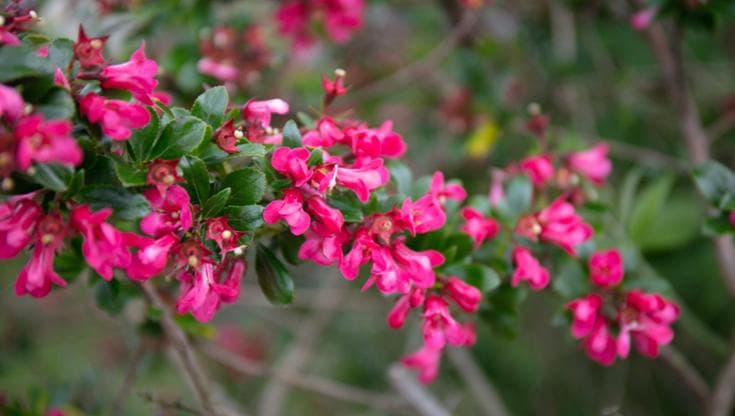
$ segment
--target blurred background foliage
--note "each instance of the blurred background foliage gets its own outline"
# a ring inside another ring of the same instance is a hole
[[[605,237],[623,247],[627,265],[639,270],[636,279],[681,301],[684,312],[673,344],[712,382],[727,355],[735,321],[735,308],[719,275],[711,243],[702,231],[706,210],[693,185],[676,114],[667,97],[656,62],[641,34],[630,27],[627,19],[634,10],[626,1],[496,0],[482,8],[465,10],[454,0],[368,0],[364,25],[347,45],[333,45],[324,36],[307,54],[292,53],[288,40],[278,36],[272,16],[276,2],[248,0],[226,1],[189,0],[129,1],[50,0],[38,2],[44,33],[75,38],[79,22],[94,36],[110,33],[109,55],[123,60],[144,38],[148,53],[162,65],[161,88],[173,95],[175,104],[188,106],[205,86],[219,83],[197,71],[202,43],[216,26],[260,27],[267,57],[245,53],[252,45],[237,43],[243,65],[257,63],[251,77],[230,91],[236,104],[252,98],[286,98],[292,109],[313,117],[321,99],[320,76],[344,67],[352,92],[336,101],[334,114],[346,112],[374,124],[390,118],[409,144],[408,163],[420,175],[442,169],[448,177],[460,178],[471,193],[486,194],[492,167],[503,167],[537,149],[536,138],[525,129],[529,104],[536,103],[551,116],[551,139],[564,149],[579,149],[601,140],[609,141],[615,168],[611,183],[584,212],[593,224],[606,224],[612,232]],[[126,283],[106,284],[78,282],[41,300],[14,297],[12,286],[20,262],[6,263],[0,283],[0,390],[6,402],[21,401],[23,409],[61,407],[67,416],[107,414],[134,367],[136,380],[120,409],[121,414],[187,414],[186,404],[194,404],[186,386],[154,335],[140,331],[132,324],[145,309],[137,301],[126,302]],[[486,304],[491,320],[479,323],[479,340],[472,353],[513,414],[576,415],[690,415],[699,412],[695,398],[665,360],[650,361],[635,355],[606,369],[586,359],[570,335],[561,311],[562,299],[552,292],[520,294],[526,302],[500,287]],[[345,282],[335,273],[303,266],[294,272],[297,289],[293,308],[270,307],[255,286],[252,270],[247,273],[242,300],[219,314],[211,327],[184,318],[179,321],[190,333],[213,339],[257,363],[276,366],[299,347],[307,351],[301,372],[376,391],[390,391],[385,371],[393,361],[420,343],[418,327],[401,334],[388,329],[383,320],[390,305],[375,292],[359,293],[355,282]],[[685,25],[683,53],[696,102],[713,134],[713,155],[726,166],[735,166],[735,6],[731,0],[711,0],[693,9],[682,0],[659,0],[660,19]],[[391,413],[293,387],[284,402],[283,414],[375,415]],[[444,361],[440,378],[429,388],[456,414],[473,415],[481,412],[450,359]],[[243,375],[212,365],[224,394],[238,401],[248,413],[256,412],[270,379]],[[553,271],[554,286],[559,293],[574,295],[583,274],[571,263]]]

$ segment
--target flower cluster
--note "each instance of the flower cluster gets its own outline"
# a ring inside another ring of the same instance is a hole
[[[200,51],[202,56],[197,65],[199,72],[212,77],[228,86],[242,88],[249,86],[260,77],[260,72],[270,63],[270,53],[263,39],[261,27],[257,25],[252,25],[238,30],[232,27],[224,26],[216,27],[203,36],[200,42]]]
[[[679,317],[679,309],[675,304],[658,294],[649,294],[638,289],[624,290],[619,286],[625,276],[622,256],[617,249],[594,252],[588,260],[590,280],[598,290],[586,296],[569,302],[566,307],[571,311],[573,319],[571,331],[574,337],[582,340],[582,345],[590,359],[605,365],[611,365],[616,357],[625,358],[629,355],[632,338],[638,351],[645,356],[653,358],[658,356],[660,347],[671,342],[674,334],[670,326]]]
[[[343,43],[349,40],[353,34],[362,24],[362,17],[364,9],[364,0],[285,0],[276,11],[275,18],[278,24],[278,29],[280,33],[292,39],[294,49],[298,50],[308,48],[313,42],[313,36],[310,31],[311,21],[316,16],[323,16],[323,22],[327,33],[334,42]]]

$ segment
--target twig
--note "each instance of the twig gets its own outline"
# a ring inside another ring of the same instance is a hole
[[[716,121],[710,125],[707,131],[708,133],[710,144],[714,143],[716,141],[730,131],[735,128],[735,111],[728,111]]]
[[[419,385],[414,376],[399,364],[393,364],[388,371],[388,376],[389,380],[393,386],[414,408],[419,415],[424,416],[449,416],[450,412],[429,392],[423,386]]]
[[[727,361],[724,369],[720,372],[711,396],[707,414],[710,416],[729,416],[735,400],[735,349]]]
[[[378,393],[354,387],[317,376],[300,374],[296,372],[268,368],[260,363],[253,362],[214,345],[210,345],[204,348],[204,353],[213,360],[233,370],[247,375],[261,377],[270,377],[284,384],[326,396],[337,400],[364,405],[378,410],[391,412],[405,410],[406,404],[404,400],[398,396]]]
[[[704,379],[701,375],[688,361],[682,353],[672,346],[668,346],[661,349],[661,357],[663,361],[667,363],[688,386],[690,391],[694,394],[701,407],[705,407],[710,394],[709,387]]]
[[[123,407],[124,401],[128,398],[136,377],[139,365],[149,348],[143,339],[134,351],[129,364],[128,369],[124,377],[123,382],[111,405],[110,415],[114,416],[119,415]]]
[[[154,404],[162,408],[176,410],[185,412],[190,414],[204,416],[204,414],[193,408],[188,406],[177,400],[167,400],[157,397],[150,393],[146,392],[139,392],[138,394],[142,399],[146,401]]]
[[[472,29],[479,18],[479,13],[467,10],[460,21],[451,31],[431,52],[414,62],[406,65],[387,76],[376,81],[354,88],[348,96],[353,101],[359,101],[372,96],[379,95],[410,83],[422,79],[422,74],[429,73],[437,66],[446,59]]]
[[[193,387],[203,409],[207,415],[219,416],[223,416],[223,412],[218,409],[213,402],[210,390],[212,384],[203,370],[193,352],[193,350],[181,328],[176,324],[170,312],[151,282],[146,282],[141,285],[145,293],[152,303],[155,306],[161,310],[161,324],[167,339],[171,342],[181,359],[186,374],[190,380]]]
[[[311,316],[303,322],[295,334],[293,346],[288,349],[274,368],[276,372],[290,372],[301,371],[302,367],[309,361],[316,343],[338,309],[340,304],[344,301],[344,297],[333,296],[330,290],[316,294],[313,301],[321,305],[322,309],[313,311]],[[288,386],[274,378],[265,386],[258,405],[258,415],[265,416],[276,416],[280,415],[288,393]]]
[[[458,371],[464,382],[477,401],[484,414],[490,416],[504,416],[509,414],[500,396],[494,386],[479,367],[469,351],[465,348],[449,348],[448,353],[449,359]]]

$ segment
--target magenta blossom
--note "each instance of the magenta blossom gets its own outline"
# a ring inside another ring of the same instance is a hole
[[[523,160],[520,164],[520,169],[527,174],[534,186],[539,187],[544,185],[554,174],[554,167],[550,155],[538,155]]]
[[[311,214],[312,218],[322,224],[331,232],[336,233],[340,231],[344,223],[344,218],[342,212],[328,205],[326,201],[321,196],[314,196],[306,199],[306,209]]]
[[[354,32],[362,25],[362,16],[364,8],[364,0],[321,0],[326,13],[325,22],[325,27],[328,34],[331,39],[338,43],[343,43],[349,40]]]
[[[466,199],[467,194],[464,188],[459,184],[445,184],[444,176],[441,171],[435,171],[431,180],[429,193],[433,195],[442,205],[448,199],[455,200],[453,201],[461,202]]]
[[[222,216],[222,217],[211,218],[207,220],[207,226],[206,237],[211,240],[215,241],[219,247],[222,255],[234,250],[239,246],[239,240],[243,233],[234,230],[229,224],[226,217]]]
[[[379,246],[369,234],[366,229],[360,229],[352,236],[352,247],[342,259],[339,264],[339,269],[344,278],[351,281],[356,278],[358,274],[360,266],[366,264],[370,259],[371,255]]]
[[[573,153],[567,156],[567,164],[571,170],[585,177],[598,186],[603,185],[606,179],[612,171],[612,163],[607,156],[608,152],[608,148],[607,144],[601,143],[589,149],[582,151]]]
[[[15,122],[23,115],[25,104],[23,99],[17,91],[13,88],[0,84],[0,117],[11,122]]]
[[[349,127],[344,129],[345,136],[343,140],[351,147],[354,154],[359,157],[368,157],[372,158],[383,157],[394,159],[399,158],[405,154],[407,146],[402,137],[397,133],[393,131],[393,125],[392,121],[386,121],[378,128],[369,128],[361,125]]]
[[[336,233],[321,223],[314,222],[305,235],[306,239],[299,249],[298,257],[303,260],[310,260],[317,264],[326,266],[341,262],[343,256],[342,247],[349,237],[347,233],[341,231]]]
[[[652,358],[658,357],[660,346],[669,344],[673,340],[674,332],[669,326],[678,319],[680,311],[678,306],[657,294],[648,294],[638,290],[632,290],[626,294],[626,301],[619,314],[619,321],[621,329],[618,341],[618,350],[621,357],[625,358],[628,354],[630,347],[630,337],[632,336],[637,349],[642,355]]]
[[[427,194],[418,199],[416,202],[412,202],[410,198],[406,198],[401,206],[400,213],[400,217],[401,221],[411,233],[413,235],[430,232],[439,229],[445,225],[446,221],[446,215],[438,200],[431,194]]]
[[[353,191],[360,201],[364,203],[369,200],[370,192],[384,185],[388,182],[390,176],[388,171],[383,165],[383,159],[374,159],[349,168],[335,165],[336,173],[336,184],[349,189]]]
[[[168,262],[170,250],[178,243],[178,238],[171,234],[167,234],[155,240],[131,233],[125,233],[125,241],[128,246],[132,248],[138,248],[138,250],[132,254],[130,265],[127,269],[127,273],[130,278],[135,280],[144,281],[163,272]]]
[[[548,285],[550,280],[548,270],[541,265],[528,249],[522,246],[518,246],[513,249],[513,262],[515,266],[515,270],[512,276],[511,281],[512,286],[517,286],[522,281],[527,281],[530,287],[534,290],[542,290]]]
[[[436,377],[438,373],[441,356],[442,348],[437,348],[427,345],[423,345],[421,349],[402,358],[401,363],[406,367],[417,370],[419,381],[425,384],[431,383]]]
[[[264,128],[270,126],[271,118],[271,114],[286,114],[289,110],[289,106],[287,102],[281,99],[270,99],[262,101],[250,100],[244,105],[242,110],[243,116],[247,122]]]
[[[63,71],[58,67],[55,70],[53,80],[54,84],[59,87],[63,88],[67,90],[70,90],[71,88],[70,84]]]
[[[150,113],[143,106],[136,104],[132,104],[122,100],[112,99],[108,99],[94,93],[89,93],[82,98],[80,102],[80,112],[85,115],[90,122],[100,124],[103,133],[114,140],[120,141],[127,140],[132,134],[131,130],[142,128],[150,122]]]
[[[245,262],[241,260],[235,260],[228,258],[216,268],[210,263],[206,262],[195,268],[193,273],[189,271],[182,271],[177,278],[181,281],[181,294],[177,302],[177,311],[180,315],[190,311],[197,321],[202,322],[210,321],[222,303],[233,303],[239,295],[241,279],[245,271]]]
[[[658,10],[656,6],[643,9],[633,14],[630,18],[630,26],[634,29],[638,31],[642,31],[648,28],[648,27],[653,21],[656,17]]]
[[[482,299],[482,292],[477,288],[454,276],[450,276],[445,284],[444,288],[448,296],[461,308],[466,312],[471,313],[476,312]]]
[[[516,232],[525,237],[535,240],[539,239],[559,246],[572,256],[576,256],[576,246],[586,241],[593,236],[593,228],[588,224],[576,213],[573,205],[565,201],[563,197],[559,197],[548,206],[534,215],[527,215],[521,218],[516,226]]]
[[[106,208],[93,213],[87,205],[77,205],[71,211],[71,226],[81,233],[84,239],[82,249],[85,259],[91,268],[108,281],[112,278],[113,268],[125,269],[130,265],[131,255],[125,242],[124,234],[105,221],[112,215],[112,209]]]
[[[82,67],[86,68],[102,66],[106,64],[105,59],[102,54],[108,36],[96,37],[88,37],[81,24],[79,28],[77,40],[73,46],[74,56],[79,62]]]
[[[20,169],[27,170],[33,161],[43,163],[56,163],[75,166],[81,163],[84,154],[76,142],[70,135],[72,126],[68,120],[54,120],[44,121],[43,116],[39,114],[21,119],[16,125],[15,133],[18,143],[16,158]]]
[[[280,173],[293,181],[294,186],[298,187],[304,184],[310,180],[313,174],[312,169],[308,167],[307,163],[310,153],[307,149],[302,147],[293,149],[286,147],[279,147],[273,153],[271,163],[274,169]]]
[[[463,345],[465,341],[465,333],[464,329],[451,315],[449,311],[447,302],[437,295],[429,295],[425,302],[423,316],[424,320],[422,329],[425,346],[442,349],[446,344],[457,346]]]
[[[485,217],[482,213],[475,209],[470,207],[466,207],[462,209],[461,214],[465,221],[464,225],[461,227],[461,231],[469,236],[473,240],[475,248],[480,247],[485,240],[495,237],[499,230],[499,225],[492,217]]]
[[[164,196],[155,188],[146,190],[144,194],[151,207],[151,212],[140,221],[140,227],[143,232],[154,237],[160,237],[171,232],[180,231],[187,231],[191,228],[193,220],[189,195],[185,189],[177,185],[172,185],[166,191]]]
[[[305,146],[314,147],[330,147],[344,140],[344,133],[330,117],[322,117],[317,121],[315,130],[306,131],[302,137],[302,142]]]
[[[620,252],[616,249],[612,249],[605,251],[599,251],[592,254],[588,261],[591,281],[596,285],[603,288],[616,285],[621,282],[624,274],[623,260]]]
[[[576,338],[583,338],[591,334],[599,315],[602,304],[602,298],[597,294],[591,294],[586,297],[573,300],[565,305],[572,313],[572,325],[571,329],[572,335]]]
[[[155,78],[158,71],[158,64],[153,60],[147,59],[145,55],[145,43],[143,41],[139,48],[134,52],[129,61],[122,64],[108,66],[103,69],[100,76],[102,89],[117,89],[129,91],[134,98],[148,105],[154,105],[151,96],[158,82]]]
[[[618,348],[616,340],[611,333],[604,317],[600,317],[594,324],[591,334],[583,341],[583,346],[589,358],[605,366],[610,366],[614,361],[618,353]]]
[[[284,191],[283,199],[277,199],[269,203],[265,208],[263,214],[264,221],[268,224],[274,224],[283,219],[289,226],[292,234],[297,235],[304,234],[311,224],[311,217],[304,211],[303,206],[304,197],[298,189],[291,188]]]
[[[236,80],[239,74],[238,68],[227,62],[220,62],[208,57],[204,57],[199,60],[197,64],[197,68],[200,73],[211,76],[223,82],[230,82]]]
[[[34,297],[44,297],[50,292],[52,285],[66,286],[66,282],[53,270],[53,264],[56,251],[60,248],[67,233],[67,226],[57,212],[47,215],[39,221],[35,234],[34,249],[30,260],[19,273],[15,286],[15,291],[18,296],[29,294]]]
[[[441,265],[445,262],[445,258],[440,252],[433,250],[415,251],[409,248],[399,239],[392,245],[392,253],[399,266],[405,271],[405,275],[409,277],[412,284],[419,288],[428,288],[434,285],[436,281],[436,277],[433,269]],[[406,293],[406,291],[401,291],[401,293]]]
[[[41,207],[36,203],[30,199],[11,200],[0,205],[0,258],[7,259],[12,258],[19,254],[30,242],[33,237],[36,227],[43,214]]]
[[[146,177],[146,184],[149,185],[155,186],[161,195],[165,196],[167,189],[176,183],[184,182],[184,180],[178,173],[177,168],[179,161],[177,160],[159,160],[161,159],[153,161],[150,165]]]

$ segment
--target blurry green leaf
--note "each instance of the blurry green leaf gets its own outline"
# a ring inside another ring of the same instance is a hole
[[[303,112],[298,112],[296,115],[300,123],[308,129],[314,129],[316,125],[314,119],[307,114]]]
[[[150,158],[154,159],[158,158],[162,159],[171,160],[178,159],[187,154],[195,149],[201,144],[210,128],[207,124],[198,118],[191,116],[185,116],[183,117],[178,117],[165,126],[160,136],[153,146],[150,153]]]
[[[497,206],[497,212],[500,218],[505,222],[512,222],[531,208],[531,203],[533,192],[533,188],[528,178],[524,175],[520,175],[512,178],[506,185],[504,198],[500,200]],[[483,199],[487,202],[487,197]]]
[[[564,262],[557,272],[553,274],[552,283],[552,288],[565,299],[571,299],[583,296],[589,292],[588,278],[584,270],[578,261],[570,259]]]
[[[519,329],[519,306],[521,302],[525,297],[525,291],[518,288],[513,288],[507,283],[503,283],[486,298],[479,313],[480,318],[491,326],[494,332],[509,338],[515,337]]]
[[[445,264],[449,265],[455,262],[460,261],[473,252],[473,241],[469,236],[463,233],[455,233],[450,235],[443,241],[441,246],[428,246],[427,249],[430,248],[440,249],[445,255]]]
[[[186,314],[184,315],[177,315],[173,318],[177,324],[183,331],[189,335],[196,337],[208,339],[213,339],[216,334],[216,330],[213,325],[204,323],[198,321],[190,314]]]
[[[448,275],[455,275],[459,277],[463,280],[479,289],[484,293],[490,292],[497,288],[501,284],[501,280],[497,272],[488,266],[472,263],[474,264],[459,265],[453,266],[444,271]]]
[[[122,185],[126,187],[134,187],[146,185],[147,173],[145,170],[136,168],[133,164],[125,161],[114,160],[114,166],[115,172]]]
[[[727,216],[721,216],[717,217],[713,217],[707,219],[703,226],[703,233],[706,235],[711,237],[735,232],[735,228]]]
[[[221,186],[224,188],[228,187],[232,189],[229,200],[229,204],[234,205],[251,205],[260,201],[264,195],[266,182],[265,175],[261,172],[252,168],[246,168],[229,173],[223,180]]]
[[[224,113],[229,102],[228,93],[224,86],[218,86],[209,89],[197,97],[192,107],[191,113],[212,126],[216,128],[222,124]]]
[[[712,205],[720,209],[733,208],[735,196],[735,174],[725,166],[715,161],[708,161],[696,167],[693,171],[693,175],[697,186],[700,191]]]
[[[138,295],[138,291],[128,283],[121,283],[118,279],[113,279],[109,281],[101,280],[97,284],[95,290],[95,297],[97,306],[111,314],[116,315],[120,313],[130,299]]]
[[[206,218],[214,217],[219,216],[226,204],[231,192],[231,188],[228,187],[221,190],[217,193],[213,195],[203,204],[202,215]]]
[[[270,249],[261,244],[258,244],[256,254],[256,270],[258,278],[258,282],[262,291],[271,303],[282,305],[291,303],[293,299],[294,284],[291,277],[288,273],[285,267]]]
[[[82,256],[81,247],[81,241],[75,239],[68,242],[60,252],[58,252],[54,258],[54,271],[67,281],[69,283],[73,282],[81,273],[87,269],[87,264]]]
[[[74,174],[73,168],[64,165],[48,164],[39,164],[34,165],[35,173],[31,176],[35,182],[47,188],[57,192],[63,192],[67,190],[68,184],[72,181]]]
[[[93,210],[97,210],[108,207],[113,209],[115,217],[121,220],[137,220],[150,213],[150,208],[148,202],[141,194],[134,193],[124,188],[112,186],[96,185],[98,186],[88,186],[80,190],[77,196],[78,202],[90,204]]]
[[[268,153],[264,145],[256,143],[244,143],[236,146],[239,152],[234,155],[235,156],[263,157]]]
[[[153,108],[148,108],[151,118],[149,124],[140,129],[133,130],[132,134],[128,141],[132,156],[135,160],[142,161],[151,160],[150,156],[159,134],[160,122],[158,115]]]
[[[329,205],[339,210],[343,215],[344,221],[349,223],[362,221],[364,217],[362,210],[362,205],[355,195],[350,192],[340,192],[342,193],[335,192],[329,197],[327,201]]]
[[[307,166],[311,167],[325,163],[324,162],[324,153],[322,149],[320,148],[316,148],[311,151],[311,152],[307,161]]]
[[[302,147],[302,140],[300,132],[298,127],[293,120],[288,120],[284,126],[282,134],[283,138],[283,145],[291,148]]]
[[[394,183],[397,191],[400,194],[408,196],[412,185],[412,173],[408,166],[403,163],[396,161],[389,161],[387,165],[389,169],[392,182]]]
[[[46,119],[69,119],[75,115],[76,111],[75,103],[69,92],[65,88],[55,87],[50,90],[40,101],[40,102],[34,106],[37,111],[43,114]]]
[[[180,160],[180,164],[183,174],[183,176],[186,181],[185,186],[189,194],[192,198],[192,202],[199,205],[203,204],[210,197],[210,189],[209,174],[206,166],[203,161],[193,156],[189,155]]]
[[[225,210],[226,216],[227,214],[229,224],[236,230],[241,231],[251,231],[263,225],[263,220],[262,216],[263,210],[263,206],[257,205],[248,205],[246,206],[228,206]]]

